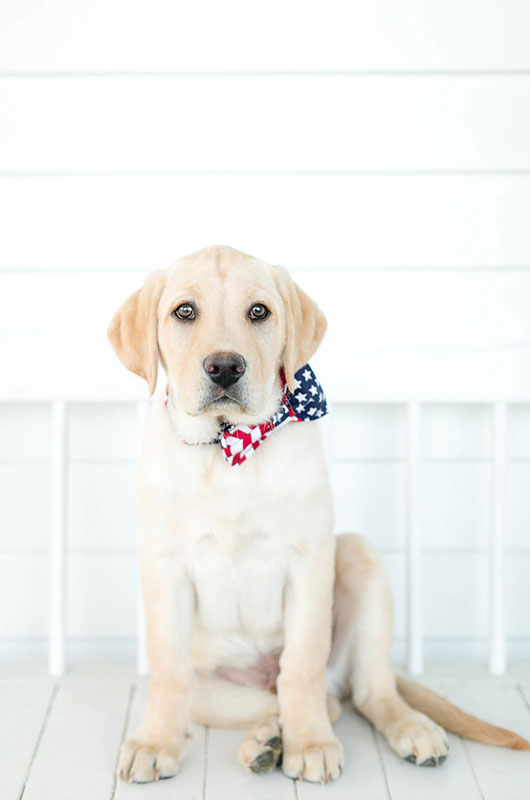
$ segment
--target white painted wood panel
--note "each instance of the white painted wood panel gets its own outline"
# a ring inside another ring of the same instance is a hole
[[[93,463],[74,463],[70,465],[68,479],[68,545],[70,549],[98,551],[105,550],[134,550],[136,546],[136,461],[118,462],[113,460]],[[0,463],[0,484],[2,488],[2,501],[0,505],[0,551],[48,551],[50,542],[50,497],[49,493],[50,473],[49,463],[19,462]]]
[[[406,534],[406,477],[404,464],[396,463],[350,463],[345,462],[331,464],[331,477],[335,506],[335,528],[336,532],[353,531],[363,533],[378,547],[395,549],[404,547]]]
[[[134,637],[119,638],[117,636],[110,638],[75,638],[69,637],[68,644],[68,656],[70,665],[96,664],[101,663],[107,664],[114,663],[133,665],[135,661],[136,641]]]
[[[20,461],[4,463],[0,462],[0,484],[2,488],[0,507],[0,549],[5,552],[7,550],[22,551],[49,550],[50,534],[50,467],[48,463],[40,463]],[[3,413],[0,405],[0,419]]]
[[[405,456],[405,407],[403,403],[382,402],[376,405],[343,403],[331,404],[330,425],[331,447],[330,456],[334,461],[353,460],[403,460]],[[491,457],[491,404],[467,404],[451,403],[441,404],[429,402],[423,406],[422,421],[422,458],[424,462],[484,462]],[[530,460],[530,404],[509,404],[507,426],[508,449],[507,458],[519,463]]]
[[[34,753],[38,745],[39,736],[45,721],[46,713],[52,698],[53,684],[51,680],[35,678],[22,680],[0,680],[0,740],[2,744],[0,751],[0,796],[5,800],[19,800],[22,795]]]
[[[136,462],[128,463],[79,463],[71,465],[69,473],[69,520],[68,543],[70,548],[95,551],[108,550],[135,550],[137,542],[136,507]]]
[[[69,636],[80,638],[122,639],[136,636],[136,555],[132,553],[89,553],[70,553],[68,557],[68,576],[67,589],[68,593],[67,628]]]
[[[486,637],[488,632],[489,591],[487,554],[471,553],[440,552],[435,554],[424,553],[422,560],[423,565],[424,591],[427,595],[424,610],[424,634],[436,638],[461,638]]]
[[[406,452],[406,425],[405,406],[396,404],[381,404],[376,406],[362,404],[356,405],[336,403],[332,405],[330,420],[331,432],[331,457],[334,461],[371,459],[375,460],[394,459],[404,459]],[[336,299],[340,298],[339,292]]]
[[[530,640],[530,616],[528,612],[529,595],[530,553],[512,553],[508,552],[505,559],[506,581],[506,628],[507,636],[515,640]]]
[[[425,663],[427,668],[440,663],[459,665],[482,665],[487,663],[489,642],[487,637],[470,637],[470,636],[455,638],[447,637],[431,638],[427,634],[424,641]],[[530,642],[520,642],[517,649],[512,647],[510,657],[514,659],[514,664],[528,657]],[[404,659],[400,658],[399,646],[393,649],[396,654],[393,659],[393,663],[397,664],[404,663]]]
[[[0,617],[0,637],[9,640],[46,637],[48,633],[49,559],[47,555],[39,553],[24,554],[7,552],[0,554],[0,606],[2,610]]]
[[[468,462],[464,463],[430,463],[424,463],[422,471],[421,526],[422,543],[425,548],[444,549],[487,549],[489,545],[490,525],[489,505],[490,491],[490,469],[487,463]]]
[[[515,406],[510,409],[508,430],[507,435],[507,457],[517,459],[530,459],[530,404]]]
[[[303,267],[321,266],[354,267],[527,267],[530,263],[530,231],[527,221],[530,204],[530,176],[526,175],[257,175],[163,176],[3,177],[0,181],[0,210],[4,228],[0,248],[0,267],[31,269],[114,268],[147,270],[169,264],[177,257],[212,243],[228,243],[271,262]]]
[[[489,545],[489,471],[487,463],[440,464],[426,463],[422,467],[421,522],[422,548],[428,551],[486,551]],[[401,464],[361,463],[331,465],[331,475],[335,506],[335,528],[337,532],[352,530],[363,532],[379,547],[393,549],[403,547],[405,532],[405,512],[403,496],[404,468]],[[507,508],[507,546],[522,551],[530,549],[529,530],[529,504],[527,488],[529,484],[530,466],[526,464],[514,464],[509,467],[509,492]]]
[[[346,344],[353,350],[363,347],[374,349],[391,346],[395,350],[402,348],[436,349],[446,347],[480,349],[490,347],[508,348],[530,343],[530,323],[527,312],[530,295],[530,271],[483,272],[478,273],[463,270],[456,272],[404,272],[385,274],[324,271],[297,271],[293,275],[310,295],[316,299],[328,317],[329,329],[326,339],[335,347],[342,347]]]
[[[412,675],[420,674],[424,671],[423,630],[423,575],[421,553],[420,509],[421,487],[421,444],[422,408],[419,402],[415,399],[407,404],[407,443],[406,466],[406,517],[407,529],[406,552],[406,576],[407,582],[406,605],[407,631],[407,668]]]
[[[92,461],[98,463],[104,460],[137,460],[136,437],[136,417],[134,405],[124,403],[110,403],[101,404],[77,403],[72,405],[69,416],[69,455],[71,459],[86,462]],[[98,319],[93,333],[95,342],[105,332],[102,319],[100,327]],[[105,293],[105,280],[96,291]],[[68,323],[71,331],[74,327],[74,321],[71,317]],[[86,304],[87,287],[81,289]],[[84,307],[92,315],[95,309]]]
[[[68,487],[67,448],[68,406],[64,399],[58,399],[52,403],[52,438],[50,494],[51,506],[50,522],[49,589],[49,652],[48,661],[50,675],[63,675],[66,667],[66,604],[67,600],[66,581],[67,523],[67,502]]]
[[[508,547],[530,550],[530,494],[528,490],[530,486],[530,463],[508,463],[507,467],[506,526],[506,539]]]
[[[422,548],[429,550],[480,550],[485,552],[489,543],[489,517],[488,513],[489,477],[487,464],[429,464],[422,467],[422,490],[420,500],[420,523]],[[361,463],[331,464],[331,475],[335,506],[335,528],[337,532],[352,530],[363,532],[380,548],[396,549],[404,546],[406,526],[404,492],[404,464]],[[518,518],[527,512],[526,484],[511,499],[511,517],[516,521],[521,543],[515,546],[528,549],[528,537],[524,538],[524,521],[528,517]]]
[[[499,400],[491,407],[492,451],[490,478],[491,491],[490,508],[490,541],[489,564],[490,580],[489,663],[491,674],[502,675],[506,670],[506,613],[505,609],[506,587],[506,563],[505,556],[506,546],[505,523],[506,427],[507,408],[505,401]]]
[[[527,31],[530,23],[528,5],[522,0],[470,0],[464,4],[454,0],[426,4],[419,0],[374,0],[369,4],[354,0],[332,0],[326,3],[271,0],[250,5],[243,0],[230,0],[220,5],[207,0],[193,2],[157,0],[147,3],[97,0],[85,6],[61,0],[38,4],[25,0],[4,0],[0,22],[0,69],[25,71],[44,70],[137,71],[150,70],[207,71],[356,70],[467,70],[524,69],[529,67]]]
[[[422,445],[422,451],[424,459],[442,459],[446,460],[465,459],[487,459],[491,453],[491,427],[490,422],[491,408],[487,405],[470,404],[466,405],[441,405],[433,403],[425,406],[423,410]],[[510,415],[514,414],[518,407],[511,407]]]
[[[489,402],[493,399],[509,397],[527,402],[530,391],[530,349],[465,349],[461,348],[423,350],[419,348],[396,350],[389,347],[370,350],[353,350],[346,347],[331,350],[326,342],[311,363],[331,398],[338,402],[387,402],[390,395],[398,402],[406,402],[412,398],[438,402]]]
[[[49,459],[51,455],[51,405],[34,403],[29,405],[19,402],[13,403],[3,403],[0,408],[0,460],[42,460]],[[3,357],[10,346],[7,331],[4,330],[1,349]],[[17,302],[15,297],[3,285],[0,291],[0,297],[5,298],[5,291],[10,297],[10,302]],[[5,389],[7,380],[0,385]]]
[[[0,107],[3,120],[0,130],[0,172],[182,172],[235,171],[318,171],[487,170],[530,169],[530,75],[504,76],[310,76],[107,77],[0,79]]]
[[[101,679],[96,681],[81,680],[65,682],[57,694],[38,749],[24,793],[24,800],[70,800],[74,795],[77,800],[112,797],[116,756],[123,729],[130,688],[122,681]]]
[[[74,465],[70,470],[69,487],[69,520],[68,531],[69,547],[75,551],[125,551],[130,553],[136,549],[135,482],[136,465]],[[49,468],[41,465],[0,465],[0,477],[3,489],[0,510],[0,523],[2,534],[0,548],[3,553],[41,553],[49,551]]]
[[[136,553],[93,553],[81,552],[69,554],[67,561],[67,617],[69,637],[91,639],[126,639],[136,636],[135,604],[136,600]],[[4,551],[0,555],[0,603],[3,609],[0,619],[0,636],[10,640],[32,639],[46,637],[48,630],[48,611],[49,559],[47,554],[36,552],[25,553]]]

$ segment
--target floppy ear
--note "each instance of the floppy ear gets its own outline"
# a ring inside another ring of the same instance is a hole
[[[286,342],[283,357],[283,365],[289,390],[294,392],[294,375],[297,370],[306,363],[315,352],[320,344],[326,331],[327,325],[326,318],[317,305],[292,279],[283,267],[275,267],[277,285],[284,302],[286,313]]]
[[[108,336],[119,359],[128,369],[144,378],[148,384],[151,395],[156,388],[158,365],[157,317],[159,300],[164,285],[165,277],[163,271],[155,271],[148,276],[143,287],[130,296],[117,311],[108,329]]]

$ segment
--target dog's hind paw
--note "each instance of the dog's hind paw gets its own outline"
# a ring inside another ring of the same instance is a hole
[[[255,725],[247,735],[240,747],[238,753],[239,761],[246,770],[256,774],[268,773],[280,763],[282,754],[282,743],[279,722],[277,716],[272,716]]]
[[[412,711],[384,730],[384,734],[391,746],[401,758],[419,766],[437,766],[443,764],[447,757],[449,751],[449,747],[445,731],[425,715],[419,712]]]

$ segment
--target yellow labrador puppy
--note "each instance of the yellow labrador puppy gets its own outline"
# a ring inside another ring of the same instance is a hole
[[[155,391],[159,361],[167,374],[167,389],[154,398],[146,426],[139,475],[140,560],[151,674],[148,707],[138,731],[121,748],[118,771],[125,780],[143,782],[175,775],[191,720],[214,726],[250,728],[239,750],[240,764],[254,773],[268,772],[280,761],[287,776],[323,783],[339,777],[345,756],[331,725],[340,714],[340,701],[349,696],[400,756],[420,765],[442,764],[448,753],[447,735],[437,722],[456,732],[483,741],[524,749],[529,745],[514,735],[468,717],[429,691],[395,677],[389,658],[392,630],[391,596],[379,556],[360,535],[333,536],[331,495],[318,423],[310,421],[325,412],[324,396],[307,363],[319,345],[327,326],[322,312],[284,271],[228,247],[211,247],[180,260],[166,270],[156,272],[120,307],[109,328],[109,338],[124,366],[146,379],[151,393]],[[302,419],[309,424],[284,424]]]

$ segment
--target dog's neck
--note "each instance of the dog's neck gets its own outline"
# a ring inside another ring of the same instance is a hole
[[[166,406],[172,426],[179,438],[184,444],[193,445],[207,445],[217,442],[223,421],[221,418],[203,414],[191,415],[186,412],[175,398],[175,394],[169,385],[166,391]]]
[[[269,401],[261,413],[257,416],[252,416],[248,414],[242,414],[240,419],[234,420],[219,416],[213,416],[206,414],[191,415],[184,410],[169,383],[166,392],[166,405],[172,426],[181,441],[187,445],[203,445],[218,444],[220,433],[227,424],[234,424],[257,425],[269,419],[277,410],[281,402],[282,392],[282,384],[280,376],[274,384]]]

